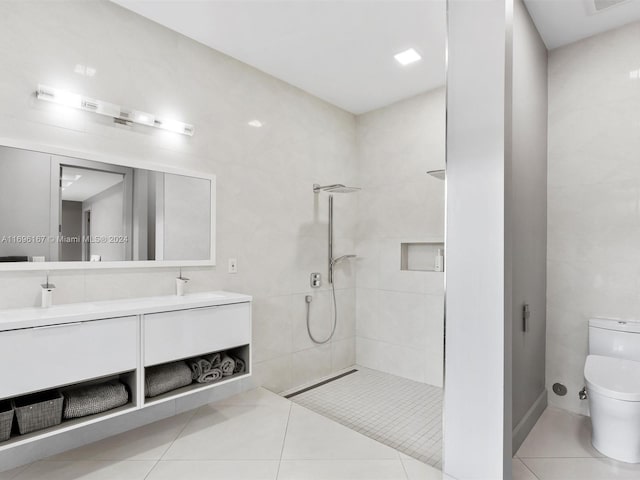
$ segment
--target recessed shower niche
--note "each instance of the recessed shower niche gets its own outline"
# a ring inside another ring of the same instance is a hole
[[[401,243],[401,256],[400,269],[406,271],[444,272],[444,242],[440,241],[428,242],[417,242],[405,242]]]

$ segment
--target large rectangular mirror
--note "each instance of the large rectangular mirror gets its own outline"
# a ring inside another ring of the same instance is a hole
[[[0,151],[0,269],[75,268],[114,266],[163,265],[214,265],[215,199],[215,176],[180,174],[165,171],[136,168],[124,165],[1,146]]]

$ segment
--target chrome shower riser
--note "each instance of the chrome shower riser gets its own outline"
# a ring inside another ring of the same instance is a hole
[[[328,216],[329,214],[328,233],[328,259],[329,263],[328,268],[328,280],[329,284],[333,284],[333,271],[334,267],[333,258],[333,194],[329,194],[329,209]]]
[[[340,262],[349,258],[353,258],[356,256],[350,254],[341,256],[337,258],[333,257],[334,226],[333,217],[333,204],[334,202],[333,193],[351,193],[360,190],[360,188],[354,187],[350,187],[340,184],[335,184],[324,186],[317,184],[313,184],[313,191],[315,195],[321,192],[325,192],[329,193],[329,202],[328,243],[328,280],[331,287],[333,310],[333,324],[331,332],[327,338],[320,340],[314,337],[312,333],[310,324],[311,306],[312,296],[305,296],[307,308],[306,323],[308,334],[312,341],[317,344],[324,344],[330,341],[334,336],[338,320],[338,312],[334,280],[334,267]]]

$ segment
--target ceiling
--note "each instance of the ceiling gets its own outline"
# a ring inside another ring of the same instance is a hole
[[[548,49],[553,49],[632,22],[640,20],[640,0],[625,0],[618,3],[614,0],[524,0],[530,14]],[[600,6],[613,5],[598,11],[595,7],[597,1]]]
[[[446,4],[443,0],[209,0],[111,0],[116,3],[171,29],[250,65],[355,114],[360,114],[437,87],[445,83]],[[393,55],[412,47],[424,57],[419,62],[403,67],[394,59]]]
[[[67,201],[75,201],[82,202],[94,196],[123,181],[123,174],[74,167],[62,166],[62,188],[61,199]]]

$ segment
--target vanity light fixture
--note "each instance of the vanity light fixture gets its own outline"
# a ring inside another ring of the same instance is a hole
[[[113,118],[115,122],[126,125],[130,125],[134,123],[162,129],[190,136],[193,136],[194,130],[194,126],[177,120],[159,118],[149,113],[122,107],[118,105],[103,101],[86,97],[67,91],[44,85],[38,85],[36,95],[38,99],[95,113]]]
[[[413,48],[410,48],[393,56],[401,65],[405,66],[418,61],[422,58],[420,54]]]

